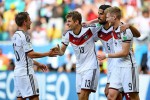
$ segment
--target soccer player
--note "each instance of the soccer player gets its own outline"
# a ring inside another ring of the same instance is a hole
[[[126,30],[122,32],[120,30],[120,26],[123,24],[120,22],[121,16],[121,10],[117,7],[110,7],[104,12],[108,13],[106,15],[106,19],[113,27],[113,33],[112,31],[113,37],[113,45],[115,53],[108,53],[99,55],[97,59],[102,60],[106,58],[115,58],[112,66],[113,68],[112,72],[111,72],[109,89],[108,96],[107,95],[108,100],[116,100],[120,89],[123,89],[124,92],[129,94],[128,98],[131,100],[139,100],[139,94],[138,96],[139,88],[139,83],[138,68],[136,64],[135,59],[133,55],[132,45],[133,39],[133,35],[130,29],[126,29]]]
[[[39,100],[38,94],[39,96],[39,90],[37,81],[34,73],[33,64],[37,65],[42,71],[47,71],[47,66],[46,66],[43,64],[37,62],[32,58],[39,58],[49,56],[55,56],[55,52],[52,51],[54,50],[50,50],[49,52],[42,53],[34,52],[33,47],[32,49],[32,44],[31,44],[29,35],[27,34],[27,30],[29,30],[30,29],[31,21],[28,13],[26,12],[21,12],[17,14],[15,18],[15,21],[18,27],[18,29],[14,34],[12,38],[13,47],[16,59],[15,60],[14,78],[14,83],[16,91],[17,100],[24,100],[27,98],[29,98],[29,100]]]
[[[95,43],[94,36],[96,32],[101,28],[99,27],[94,27],[96,26],[88,27],[82,27],[81,20],[82,22],[82,18],[80,13],[76,11],[71,11],[66,15],[67,23],[68,26],[70,30],[63,34],[62,40],[62,44],[61,49],[58,44],[58,48],[59,54],[60,56],[64,54],[70,42],[75,52],[76,57],[77,61],[76,66],[76,91],[78,95],[79,100],[88,100],[89,96],[91,92],[96,92],[99,76],[100,72],[99,69],[98,62],[95,49]]]
[[[98,31],[97,38],[98,36],[98,41],[100,39],[102,43],[105,50],[105,52],[110,53],[114,53],[113,41],[112,36],[113,27],[109,25],[109,24],[106,20],[106,14],[104,13],[107,8],[112,7],[109,5],[101,5],[99,8],[98,13],[99,17],[98,15],[98,21],[97,19],[84,23],[88,25],[90,24],[99,22],[99,24],[101,25],[101,29],[102,30]],[[108,58],[108,63],[107,67],[108,71],[107,76],[107,83],[105,89],[105,94],[107,98],[108,93],[109,81],[111,74],[111,73],[113,69],[112,64],[113,66],[113,60],[112,58]],[[129,27],[131,30],[132,32],[133,30],[133,34],[135,37],[139,37],[140,36],[140,32],[136,31],[138,30],[131,26]],[[121,26],[121,31],[123,31],[127,28],[128,28],[128,25],[126,24]],[[117,99],[117,100],[122,98],[122,95],[120,94]]]

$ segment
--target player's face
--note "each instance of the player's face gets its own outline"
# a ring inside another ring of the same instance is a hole
[[[98,15],[99,23],[103,25],[107,23],[106,20],[106,13],[105,15],[104,10],[100,9],[98,11]]]
[[[115,18],[113,14],[107,13],[106,16],[106,20],[110,25],[114,25],[115,21]]]
[[[68,17],[70,18],[67,18],[67,25],[70,30],[74,30],[76,26],[76,24],[72,19],[72,17]]]
[[[30,29],[31,23],[32,23],[30,17],[28,15],[27,20],[28,21],[25,21],[27,29]]]

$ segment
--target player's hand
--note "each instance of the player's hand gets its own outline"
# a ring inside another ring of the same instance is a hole
[[[58,49],[59,48],[55,47],[51,49],[50,49],[49,53],[49,57],[56,57],[58,54]]]
[[[84,21],[82,24],[83,27],[86,27],[87,25],[86,21],[85,23]]]
[[[50,49],[49,53],[49,57],[55,57],[60,54],[60,48],[58,44],[57,46],[51,49]]]
[[[88,27],[86,26],[90,25],[91,22],[89,21],[85,22],[83,22],[82,25],[84,27]]]
[[[48,71],[48,67],[46,65],[39,63],[38,68],[40,68],[43,72],[47,72]]]
[[[97,55],[98,60],[101,61],[105,59],[106,57],[107,56],[103,53],[99,55]]]
[[[121,25],[120,30],[120,32],[122,32],[126,30],[128,27],[129,29],[129,24],[123,24],[125,25]]]

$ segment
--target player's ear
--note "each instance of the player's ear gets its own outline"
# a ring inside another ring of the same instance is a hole
[[[116,17],[118,16],[114,15],[114,20],[116,20]]]
[[[77,24],[79,24],[79,21],[77,20],[74,22]]]
[[[27,22],[25,19],[23,23],[25,26]]]

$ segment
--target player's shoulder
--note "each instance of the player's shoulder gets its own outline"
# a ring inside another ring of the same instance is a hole
[[[63,36],[65,36],[73,31],[71,30],[67,30],[63,32]]]
[[[25,33],[23,31],[19,30],[18,30],[13,34],[20,37],[21,38],[25,36]]]

